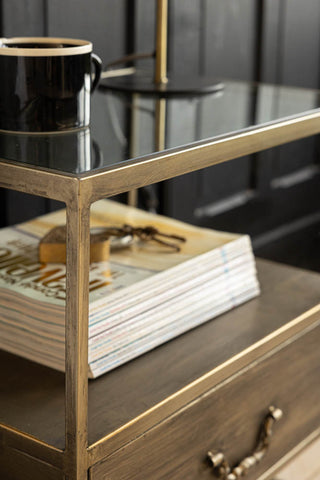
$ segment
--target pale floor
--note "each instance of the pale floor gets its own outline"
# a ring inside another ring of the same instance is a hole
[[[293,460],[284,467],[276,476],[273,480],[320,480],[320,439],[318,439],[302,452]]]

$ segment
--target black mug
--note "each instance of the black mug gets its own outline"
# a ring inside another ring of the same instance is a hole
[[[60,131],[88,126],[90,122],[90,96],[99,82],[102,64],[100,59],[92,51],[92,43],[84,40],[44,37],[37,37],[33,38],[21,37],[22,38],[0,39],[0,129],[8,131],[45,132]],[[95,69],[94,79],[92,79],[92,63]]]

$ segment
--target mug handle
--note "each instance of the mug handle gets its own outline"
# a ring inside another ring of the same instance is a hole
[[[94,79],[93,79],[91,87],[91,93],[93,93],[97,86],[99,82],[101,76],[102,66],[102,61],[100,58],[100,57],[93,53],[91,53],[91,59],[94,65],[95,71]]]

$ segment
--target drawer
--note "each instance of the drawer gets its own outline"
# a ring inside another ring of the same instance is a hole
[[[268,452],[259,464],[251,468],[246,478],[251,479],[257,478],[299,443],[320,426],[320,326],[316,326],[278,348],[205,394],[103,461],[93,466],[90,471],[90,480],[156,480],[160,479],[181,480],[207,480],[215,478],[206,452],[215,450],[222,451],[231,465],[234,466],[251,453],[256,446],[260,427],[270,405],[278,406],[283,412],[283,417],[273,425],[273,434]]]
[[[0,480],[63,480],[64,478],[63,473],[59,470],[48,464],[22,452],[6,446],[2,446],[0,452]]]

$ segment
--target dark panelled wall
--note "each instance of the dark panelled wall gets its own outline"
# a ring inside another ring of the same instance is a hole
[[[204,0],[200,2],[183,2],[175,0],[171,4],[171,8],[174,13],[171,29],[172,37],[172,49],[171,64],[173,72],[187,69],[187,73],[198,71],[204,74],[213,75],[218,77],[251,80],[255,79],[255,51],[259,46],[257,41],[255,28],[256,18],[259,3],[254,0],[243,0],[239,1],[229,0]],[[167,183],[164,187],[164,208],[174,216],[198,222],[194,215],[194,211],[200,207],[204,207],[247,189],[250,178],[250,159],[247,157],[236,161],[236,165],[226,164],[200,172],[175,179]],[[198,29],[192,28],[192,21],[195,17]],[[188,111],[189,116],[196,116],[197,112]],[[177,134],[178,125],[172,126]],[[185,55],[189,57],[187,62],[183,62]],[[193,45],[193,50],[189,51],[189,44]],[[194,36],[189,39],[191,30]],[[231,173],[236,169],[236,174]]]
[[[201,66],[189,60],[190,70],[198,69],[224,77],[266,81],[272,83],[277,83],[319,88],[319,53],[320,43],[319,36],[320,2],[312,0],[301,2],[297,0],[280,0],[273,2],[252,0],[234,1],[205,0],[201,2],[204,10],[202,29],[198,28],[198,40],[193,39],[193,44],[198,47],[198,58],[202,56]],[[266,194],[272,189],[272,180],[312,165],[317,159],[315,139],[308,139],[249,159],[245,158],[226,165],[221,165],[208,170],[170,181],[166,184],[165,209],[170,210],[173,215],[189,219],[193,218],[196,209],[206,212],[205,207],[223,200],[226,207],[232,207],[232,197],[228,203],[225,200],[249,189],[255,189]],[[171,3],[180,19],[180,24],[187,25],[185,3],[177,0]],[[174,201],[177,190],[189,191],[188,211],[182,212],[184,201],[180,205]],[[182,39],[183,31],[178,28],[176,35],[173,27],[173,44],[179,43],[180,53],[186,43]],[[190,18],[198,14],[198,23],[201,10],[193,8],[196,2],[189,2],[193,7],[190,13]],[[176,53],[176,58],[172,59],[173,67],[178,66],[180,56]],[[263,15],[263,28],[259,31],[257,27],[261,21],[261,11]],[[256,53],[260,47],[261,63]],[[177,5],[185,11],[178,14]],[[173,46],[173,54],[179,50]],[[264,228],[260,225],[258,231]],[[209,218],[200,221],[209,221]]]
[[[318,232],[320,223],[319,204],[319,151],[318,138],[313,137],[244,158],[200,172],[190,174],[165,182],[163,189],[162,205],[165,213],[201,225],[233,231],[247,232],[252,235],[257,253],[309,267],[320,268],[320,245]],[[272,2],[255,0],[235,1],[204,0],[200,2],[181,2],[173,0],[171,4],[172,18],[171,32],[172,49],[171,68],[180,70],[184,59],[182,55],[190,41],[193,47],[186,65],[190,70],[230,78],[236,78],[305,87],[319,88],[320,40],[319,36],[320,4],[319,0],[280,0]],[[302,244],[308,245],[318,257],[317,264],[307,259],[298,259],[297,251]],[[193,17],[198,28],[190,39],[190,27]],[[289,259],[287,252],[289,244],[291,251]]]
[[[186,74],[197,72],[222,77],[319,88],[320,30],[320,0],[314,0],[186,0],[169,0],[169,70],[172,75],[182,72]],[[311,138],[212,168],[165,182],[157,187],[161,212],[195,223],[228,230],[245,231],[251,234],[260,252],[275,239],[317,225],[319,221],[319,171],[318,138]],[[91,0],[0,0],[2,36],[48,35],[87,38],[93,41],[96,53],[102,57],[105,64],[131,51],[149,52],[154,44],[155,26],[155,0]],[[54,203],[44,199],[27,197],[15,192],[1,192],[0,224],[14,223],[54,208]],[[170,125],[178,135],[180,125]],[[189,116],[197,115],[195,111],[188,111]]]

